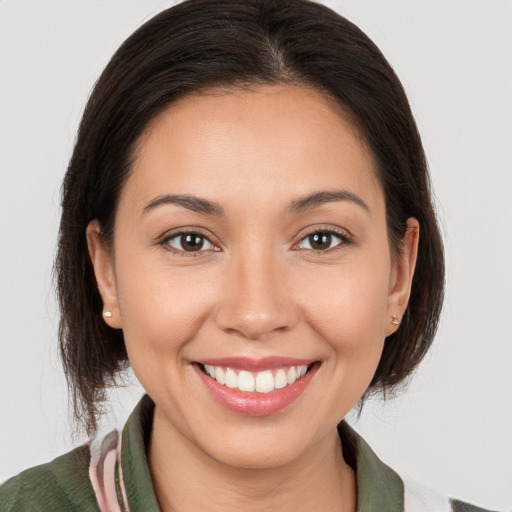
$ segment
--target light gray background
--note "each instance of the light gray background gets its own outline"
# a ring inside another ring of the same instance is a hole
[[[361,420],[351,419],[382,458],[394,468],[440,490],[495,508],[512,507],[512,267],[512,154],[512,2],[508,0],[341,0],[326,2],[363,28],[389,59],[406,87],[424,141],[442,216],[447,251],[448,283],[446,306],[436,344],[404,395],[388,403],[372,402],[366,406]],[[1,0],[0,11],[0,481],[25,468],[50,459],[72,447],[65,385],[56,351],[57,314],[50,282],[59,213],[59,187],[72,147],[79,117],[92,85],[114,50],[140,23],[171,3],[154,0],[38,1]],[[115,394],[116,409],[108,421],[122,423],[142,391],[135,385]]]

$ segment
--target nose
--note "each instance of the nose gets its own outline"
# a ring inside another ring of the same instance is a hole
[[[294,327],[298,320],[298,308],[294,305],[293,295],[287,284],[290,277],[283,264],[279,265],[273,257],[259,254],[244,258],[242,257],[231,263],[224,276],[221,297],[216,310],[216,322],[219,328],[229,333],[252,340],[266,339],[276,334],[288,331]]]

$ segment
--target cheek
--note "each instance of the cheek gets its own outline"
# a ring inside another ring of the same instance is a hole
[[[316,286],[311,286],[304,295],[307,299],[306,308],[312,322],[325,334],[325,338],[331,340],[335,343],[337,339],[345,339],[347,343],[357,349],[365,340],[370,342],[376,338],[380,339],[385,337],[385,332],[389,279],[389,273],[386,269],[387,265],[382,265],[382,270],[377,267],[367,266],[360,268],[349,267],[342,269],[338,272],[331,272],[316,276],[315,282]]]
[[[375,372],[383,349],[386,333],[388,288],[389,284],[389,266],[383,260],[380,265],[349,265],[338,272],[330,272],[324,276],[317,274],[315,287],[309,287],[304,296],[308,298],[304,310],[309,323],[320,337],[329,347],[330,355],[329,362],[340,378],[339,387],[346,393],[353,394],[356,400],[364,393]],[[328,292],[320,292],[323,287]]]
[[[194,337],[210,312],[215,284],[210,280],[205,279],[202,273],[185,269],[170,268],[147,257],[138,257],[132,254],[131,258],[119,261],[116,266],[118,299],[122,320],[122,326],[128,354],[134,370],[144,365],[144,373],[150,371],[159,365],[164,354],[178,359],[187,345]]]

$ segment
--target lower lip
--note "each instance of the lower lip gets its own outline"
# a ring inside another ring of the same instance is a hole
[[[218,402],[228,409],[236,413],[249,416],[267,416],[277,413],[294,402],[302,393],[311,381],[318,368],[316,364],[309,369],[305,376],[299,379],[294,383],[268,393],[248,392],[244,392],[224,386],[204,373],[197,364],[192,364],[195,370],[205,387]]]

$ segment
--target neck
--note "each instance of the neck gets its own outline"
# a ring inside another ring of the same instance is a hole
[[[169,428],[160,411],[156,407],[153,426],[148,448],[148,458],[156,494],[162,512],[179,512],[193,510],[230,512],[243,510],[249,512],[267,510],[278,512],[321,510],[329,512],[356,512],[356,484],[354,472],[343,459],[341,443],[336,429],[298,458],[278,467],[251,469],[229,466],[210,457],[174,430]]]

